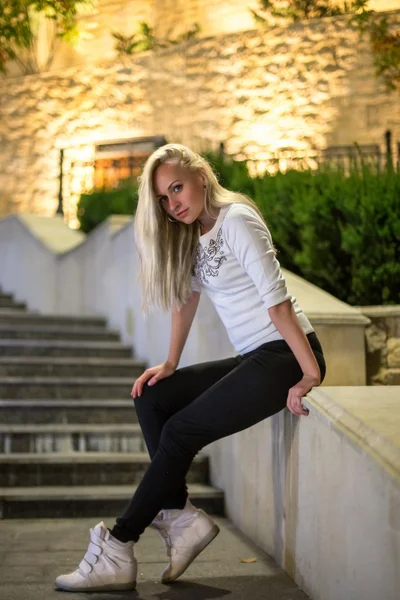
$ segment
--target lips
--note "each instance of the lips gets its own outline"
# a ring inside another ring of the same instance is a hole
[[[182,216],[186,213],[188,209],[186,209],[177,214],[178,217]]]

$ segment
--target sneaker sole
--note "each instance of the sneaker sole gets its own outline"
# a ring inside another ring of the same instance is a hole
[[[56,589],[73,592],[89,592],[112,591],[119,591],[134,590],[136,587],[136,582],[131,583],[121,584],[107,584],[102,586],[90,587],[74,587],[66,585],[62,585],[56,584]]]
[[[195,548],[187,564],[173,576],[168,578],[161,578],[162,583],[169,583],[174,581],[184,573],[196,557],[213,541],[220,531],[220,528],[215,524],[210,531],[201,541]]]

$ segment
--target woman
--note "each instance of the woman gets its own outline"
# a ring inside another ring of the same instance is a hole
[[[135,382],[131,392],[149,453],[152,461],[125,512],[109,530],[102,521],[92,529],[89,547],[77,570],[57,578],[56,587],[71,591],[91,591],[131,589],[135,587],[137,566],[133,547],[147,526],[155,527],[164,539],[170,561],[161,577],[163,582],[176,580],[218,533],[218,527],[204,511],[197,509],[189,502],[185,478],[194,457],[203,447],[214,441],[250,427],[287,407],[295,416],[308,415],[300,400],[314,387],[320,385],[325,375],[325,363],[322,349],[312,326],[294,298],[288,293],[269,231],[255,203],[249,197],[225,189],[218,182],[210,165],[201,156],[181,144],[167,144],[154,152],[147,161],[140,179],[139,199],[135,220],[136,241],[140,259],[140,275],[143,293],[142,309],[145,316],[151,304],[172,311],[171,342],[167,361],[148,369]],[[177,368],[199,301],[203,287],[212,301],[224,324],[237,355],[226,359]]]

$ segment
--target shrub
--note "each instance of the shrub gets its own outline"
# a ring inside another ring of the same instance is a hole
[[[80,229],[87,234],[109,216],[115,214],[130,214],[133,216],[136,210],[138,195],[137,185],[128,179],[121,182],[116,188],[110,189],[95,189],[94,192],[81,194],[77,207],[77,217],[80,223]]]
[[[395,304],[400,302],[400,171],[390,165],[380,170],[367,165],[354,162],[347,174],[339,167],[320,166],[318,170],[293,171],[250,178],[246,163],[225,159],[218,154],[203,153],[213,166],[223,187],[248,194],[258,205],[271,231],[281,265],[344,301],[351,304],[365,305],[374,304]],[[137,188],[133,183],[125,182],[112,191],[103,190],[82,195],[77,208],[82,231],[88,232],[111,214],[135,214],[137,202]]]
[[[249,176],[243,162],[222,164],[220,158],[216,157],[213,164],[221,173],[221,182],[225,187],[246,193],[256,201],[272,233],[281,265],[347,303],[360,305],[377,304],[395,304],[400,302],[400,171],[389,165],[381,170],[359,162],[353,162],[347,174],[343,168],[323,165],[317,170],[296,170],[253,178]]]

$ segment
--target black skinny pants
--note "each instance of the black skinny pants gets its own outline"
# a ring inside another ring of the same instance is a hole
[[[160,380],[153,386],[144,385],[141,397],[135,398],[135,407],[149,453],[152,460],[137,489],[123,515],[117,518],[111,533],[119,540],[125,542],[131,540],[136,542],[162,508],[183,508],[188,495],[185,478],[194,457],[203,447],[219,439],[243,430],[269,417],[285,408],[289,389],[302,378],[303,373],[292,351],[283,339],[266,343],[248,353],[220,360],[191,365],[177,370],[169,377]],[[326,367],[322,349],[315,332],[306,335],[321,370],[321,380],[325,378]]]

